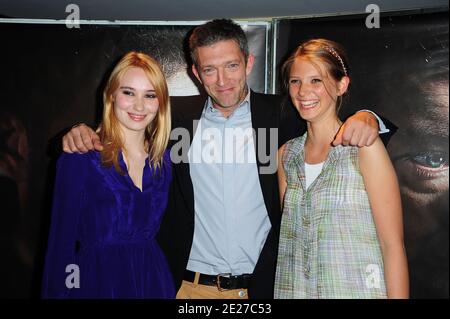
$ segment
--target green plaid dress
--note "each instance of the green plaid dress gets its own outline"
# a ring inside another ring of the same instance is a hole
[[[307,134],[303,136],[289,141],[286,145],[282,161],[286,173],[287,183],[281,227],[274,294],[275,298],[386,298],[382,255],[368,197],[358,163],[358,147],[332,147],[320,174],[306,191],[305,184],[304,146]]]

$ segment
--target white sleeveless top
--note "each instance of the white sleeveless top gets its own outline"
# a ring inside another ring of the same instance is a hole
[[[309,164],[305,162],[305,174],[306,188],[310,188],[309,187],[315,180],[318,177],[322,170],[324,162],[319,163],[315,164]]]

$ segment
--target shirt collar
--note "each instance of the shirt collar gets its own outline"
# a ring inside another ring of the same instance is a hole
[[[232,114],[233,115],[244,115],[249,113],[250,111],[250,89],[248,89],[248,93],[244,99],[235,110]],[[214,108],[212,100],[210,96],[209,95],[206,104],[206,110],[205,110],[207,114],[221,115],[218,110]]]

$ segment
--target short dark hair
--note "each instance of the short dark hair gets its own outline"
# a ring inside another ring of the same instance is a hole
[[[249,51],[247,38],[241,26],[229,19],[216,19],[196,27],[189,38],[189,46],[192,62],[197,66],[197,48],[211,45],[223,40],[234,40],[238,44],[241,51],[244,55],[246,63],[249,56]]]

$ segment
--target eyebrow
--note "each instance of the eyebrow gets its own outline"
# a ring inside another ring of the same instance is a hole
[[[121,86],[120,89],[127,89],[132,90],[134,91],[135,89],[131,87],[125,86]],[[146,90],[146,92],[155,92],[155,90],[153,89],[151,90]]]
[[[412,120],[411,123],[412,125],[405,130],[409,136],[414,136],[414,138],[418,139],[422,137],[427,139],[431,138],[436,139],[442,138],[446,139],[448,144],[448,124],[446,127],[445,123],[442,125],[436,125],[436,119],[430,118],[425,118],[421,120]]]
[[[315,75],[308,76],[305,78],[324,78],[319,74]],[[289,78],[299,78],[302,76],[300,75],[296,74],[298,75],[290,75]]]
[[[238,59],[233,60],[227,61],[219,65],[226,65],[232,63],[238,63],[242,62]],[[217,67],[217,65],[209,64],[207,65],[202,65],[201,68],[213,67],[213,68]]]

